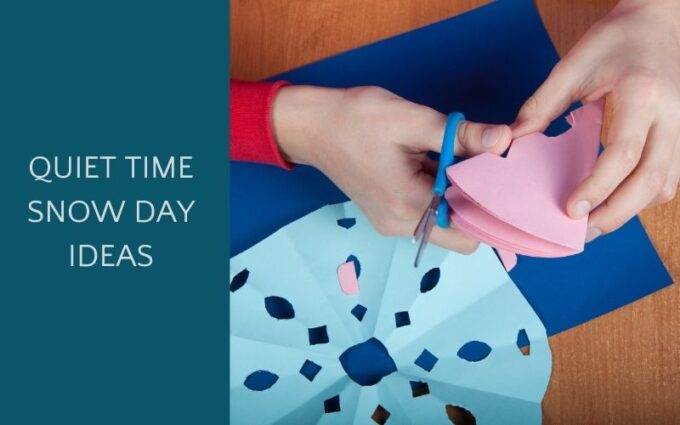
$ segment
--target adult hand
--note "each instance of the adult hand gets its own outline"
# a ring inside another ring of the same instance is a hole
[[[676,0],[622,0],[607,16],[595,24],[576,45],[555,67],[546,81],[522,107],[513,126],[513,138],[537,131],[541,131],[573,102],[579,100],[590,102],[609,94],[606,101],[611,104],[613,115],[603,154],[599,158],[592,173],[574,192],[567,201],[567,213],[574,218],[581,218],[594,209],[589,218],[588,240],[617,229],[643,209],[674,198],[680,178],[680,3]]]
[[[421,215],[431,199],[436,163],[426,157],[426,151],[439,151],[446,120],[446,116],[430,108],[410,102],[386,90],[376,87],[361,87],[344,90],[302,86],[289,86],[280,90],[273,104],[273,128],[282,152],[287,159],[294,163],[311,165],[322,171],[358,205],[371,221],[379,232],[385,235],[411,236]],[[501,154],[511,141],[510,127],[503,125],[487,125],[464,122],[459,126],[456,144],[456,155],[472,155],[487,151]],[[430,240],[443,247],[463,253],[472,253],[479,243],[454,228],[443,229],[435,227]]]

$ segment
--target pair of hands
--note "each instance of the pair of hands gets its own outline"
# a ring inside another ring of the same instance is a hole
[[[542,131],[574,101],[590,102],[607,95],[613,115],[604,151],[591,174],[572,194],[565,207],[570,217],[579,218],[593,211],[589,218],[588,240],[615,230],[644,208],[674,199],[680,178],[680,3],[675,0],[623,0],[603,19],[594,25],[571,51],[559,62],[543,85],[524,103],[512,127],[466,122],[459,126],[455,155],[470,156],[484,152],[503,153],[513,139],[535,131]],[[426,151],[439,151],[446,117],[433,109],[410,102],[380,88],[363,87],[344,90],[294,86],[281,89],[274,103],[273,114],[274,131],[284,156],[292,162],[314,166],[323,172],[359,205],[380,232],[386,235],[410,235],[430,199],[436,164],[427,158]],[[434,229],[431,240],[438,245],[463,253],[472,253],[478,243],[454,228]]]

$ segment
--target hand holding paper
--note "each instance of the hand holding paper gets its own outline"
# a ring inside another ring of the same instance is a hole
[[[571,219],[565,212],[566,200],[573,190],[591,171],[597,156],[602,120],[602,102],[597,102],[583,107],[573,112],[568,119],[572,128],[561,135],[551,138],[539,133],[534,133],[521,137],[514,142],[506,158],[486,153],[448,168],[448,175],[453,185],[447,190],[446,196],[453,210],[451,220],[459,228],[474,237],[502,250],[525,255],[540,257],[560,257],[582,252],[586,236],[587,216],[580,219]]]
[[[423,211],[430,200],[436,163],[426,157],[426,151],[438,151],[441,145],[446,116],[428,107],[410,102],[386,90],[376,87],[361,87],[343,90],[306,86],[292,86],[281,89],[274,103],[273,120],[276,137],[283,152],[292,162],[313,165],[324,173],[354,201],[358,204],[378,230],[385,235],[411,235]],[[504,125],[495,126],[464,122],[459,127],[456,154],[465,156],[488,152],[501,153],[508,147],[511,134],[509,127]],[[444,229],[436,228],[432,235],[432,242],[451,250],[470,253],[477,247],[477,242],[454,228]]]
[[[574,190],[567,202],[569,216],[581,219],[592,210],[589,221],[588,240],[615,230],[643,209],[673,199],[676,193],[680,177],[680,2],[674,0],[639,1],[622,0],[608,15],[591,28],[570,52],[555,67],[548,78],[520,110],[513,131],[514,138],[542,130],[576,100],[594,101],[607,95],[613,114],[604,150],[591,174]]]

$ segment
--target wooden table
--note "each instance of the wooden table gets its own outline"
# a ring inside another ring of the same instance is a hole
[[[553,355],[553,373],[544,404],[544,424],[680,424],[680,285],[673,286],[550,339]],[[232,0],[231,29],[231,75],[236,78],[256,80],[356,47],[443,19],[487,2],[477,0]],[[615,4],[615,0],[537,0],[537,4],[550,35],[559,52],[563,55],[591,25]],[[674,201],[645,212],[641,217],[662,258],[676,281],[680,280],[680,197]]]

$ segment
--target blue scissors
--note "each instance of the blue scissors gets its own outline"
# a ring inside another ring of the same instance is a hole
[[[414,263],[414,267],[418,267],[419,263],[432,232],[435,222],[441,228],[449,228],[449,206],[444,196],[445,191],[448,185],[446,174],[446,168],[454,164],[455,140],[458,126],[465,118],[463,113],[455,112],[448,115],[447,121],[444,133],[436,176],[432,191],[433,193],[433,198],[422,216],[414,232],[413,239],[414,243],[419,242],[419,244]]]

